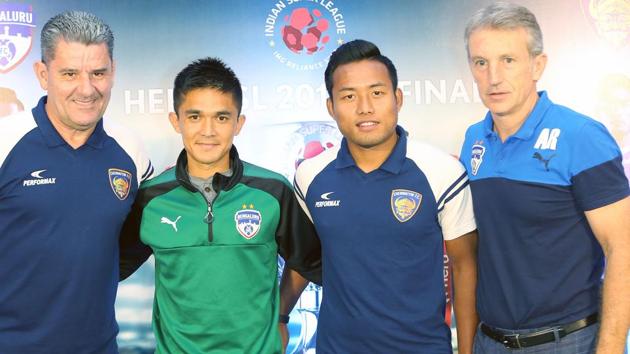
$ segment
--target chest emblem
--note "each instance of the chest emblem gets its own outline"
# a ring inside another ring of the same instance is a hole
[[[391,194],[391,206],[393,214],[399,222],[405,222],[411,219],[419,209],[422,199],[422,195],[418,192],[402,189],[394,189]]]
[[[532,158],[539,160],[544,166],[544,167],[547,172],[550,171],[548,166],[552,158],[556,156],[554,153],[546,158],[541,154],[538,152],[534,152]]]
[[[481,143],[477,143],[472,146],[471,155],[471,171],[472,175],[476,175],[483,161],[483,156],[485,153],[485,148]]]
[[[261,213],[257,210],[253,209],[254,207],[251,203],[247,209],[247,205],[243,205],[243,209],[236,212],[234,216],[236,228],[240,235],[247,239],[251,239],[257,234],[260,229],[262,218]]]
[[[178,216],[175,220],[171,220],[166,217],[161,217],[160,222],[164,224],[167,224],[172,226],[175,232],[178,232],[177,223],[181,217],[182,216]]]
[[[131,184],[131,179],[132,175],[128,171],[112,168],[108,170],[108,175],[111,188],[114,193],[119,200],[125,200],[130,192]]]

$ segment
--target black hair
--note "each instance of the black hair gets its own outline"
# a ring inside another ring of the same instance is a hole
[[[223,93],[231,93],[239,115],[240,115],[242,106],[242,90],[240,82],[233,71],[224,62],[217,58],[208,57],[194,61],[178,73],[174,82],[173,99],[175,112],[176,114],[186,94],[190,91],[196,89],[208,88],[215,89]]]
[[[397,75],[397,71],[391,60],[382,54],[376,45],[368,41],[358,39],[346,43],[337,48],[331,55],[324,75],[326,88],[330,97],[332,98],[333,79],[333,75],[336,69],[342,65],[365,60],[372,60],[377,61],[385,65],[389,74],[393,89],[397,89],[398,80]]]

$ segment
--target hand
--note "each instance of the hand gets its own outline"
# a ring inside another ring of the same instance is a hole
[[[286,350],[288,344],[289,336],[288,328],[287,324],[282,323],[278,323],[278,328],[280,333],[282,345],[282,352],[283,354],[287,351]]]

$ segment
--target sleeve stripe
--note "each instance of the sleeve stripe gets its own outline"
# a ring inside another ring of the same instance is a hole
[[[446,204],[447,203],[454,198],[464,189],[469,185],[469,181],[467,179],[461,186],[447,197],[444,201],[442,205],[438,205],[438,213],[441,212]]]
[[[294,176],[293,184],[295,192],[299,198],[305,201],[305,197],[304,197],[303,193],[299,187],[299,186]]]
[[[438,207],[439,207],[445,203],[445,200],[455,188],[457,188],[462,182],[466,184],[468,183],[467,174],[465,171],[457,180],[448,187],[438,200],[437,203]]]
[[[141,178],[142,181],[144,181],[153,174],[154,170],[154,168],[151,162],[149,160],[149,165],[144,173]]]

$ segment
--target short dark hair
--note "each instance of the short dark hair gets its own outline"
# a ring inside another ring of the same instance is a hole
[[[242,90],[240,82],[233,71],[224,62],[217,58],[207,57],[209,58],[198,59],[187,66],[177,74],[174,83],[173,97],[175,113],[177,114],[178,109],[182,103],[186,94],[192,90],[207,88],[215,89],[223,93],[231,93],[234,101],[239,115],[240,115],[242,106]]]
[[[372,60],[377,61],[385,65],[388,71],[393,88],[397,90],[397,85],[398,81],[396,68],[390,59],[382,54],[376,45],[366,40],[356,39],[342,45],[334,51],[331,55],[324,75],[326,88],[330,97],[332,98],[333,79],[333,75],[336,69],[342,65],[365,60]]]

